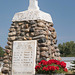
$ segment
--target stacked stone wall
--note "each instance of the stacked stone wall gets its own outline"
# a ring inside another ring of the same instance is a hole
[[[55,29],[53,27],[53,23],[47,22],[43,20],[32,20],[28,21],[14,22],[11,24],[10,30],[9,28],[8,39],[7,45],[8,44],[5,48],[7,49],[5,49],[6,53],[4,55],[4,62],[3,60],[4,64],[3,67],[2,72],[6,74],[9,73],[7,74],[11,75],[12,66],[12,62],[13,48],[13,41],[20,41],[33,40],[37,40],[37,49],[36,53],[37,51],[37,56],[36,61],[37,63],[42,60],[45,59],[43,60],[53,59],[57,59],[57,61],[60,57],[59,49],[58,48],[56,44],[57,42],[56,37],[57,37]]]

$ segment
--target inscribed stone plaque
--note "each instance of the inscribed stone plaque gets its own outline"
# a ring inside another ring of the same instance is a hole
[[[36,49],[37,41],[36,40],[32,40],[30,41],[14,41],[13,44],[13,52],[12,65],[12,75],[34,75],[35,74],[35,70],[36,56]]]

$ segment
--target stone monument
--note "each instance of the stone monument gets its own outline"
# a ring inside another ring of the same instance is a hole
[[[50,14],[44,12],[40,10],[38,4],[38,0],[30,0],[28,10],[21,12],[15,14],[12,20],[12,22],[11,26],[9,30],[8,36],[8,40],[7,44],[9,44],[5,47],[6,49],[5,48],[6,53],[4,55],[4,61],[3,61],[4,63],[2,71],[2,73],[10,75],[17,75],[17,74],[12,74],[12,72],[15,66],[14,66],[15,64],[13,63],[17,60],[14,59],[13,58],[17,58],[12,54],[15,52],[17,52],[16,45],[18,44],[14,45],[14,43],[15,43],[19,41],[26,41],[37,40],[36,58],[36,63],[37,63],[42,60],[55,59],[59,60],[60,59],[60,55],[59,50],[56,44],[57,42],[56,37],[57,37],[55,29],[53,27],[53,22]],[[21,56],[17,55],[21,58],[23,57]],[[20,72],[21,74],[21,75],[25,75],[23,74],[22,74],[24,71],[22,73]],[[18,52],[21,52],[21,50],[23,51],[22,49]],[[16,69],[13,73],[16,71],[18,72]],[[22,48],[20,45],[19,48]],[[31,47],[33,48],[34,47],[35,49],[35,46]],[[18,62],[17,63],[20,61],[18,60],[17,59]],[[22,71],[24,68],[23,66]],[[15,40],[16,42],[14,42]],[[12,62],[12,58],[13,60]],[[18,75],[19,75],[20,75],[19,73]],[[25,50],[25,47],[24,48]],[[19,66],[20,68],[20,65]],[[26,67],[25,68],[26,70]]]

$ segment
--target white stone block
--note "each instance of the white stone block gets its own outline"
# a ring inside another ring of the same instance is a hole
[[[35,74],[35,70],[36,58],[36,49],[37,41],[36,40],[32,40],[30,41],[14,41],[13,44],[13,52],[12,65],[12,75],[31,75]]]
[[[12,22],[19,21],[33,20],[43,20],[53,23],[51,16],[51,15],[40,10],[39,11],[38,0],[30,0],[28,10],[21,12],[15,14],[12,20]]]

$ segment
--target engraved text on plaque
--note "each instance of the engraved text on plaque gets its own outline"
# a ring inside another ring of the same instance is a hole
[[[12,65],[12,75],[31,75],[35,74],[35,69],[36,55],[36,42],[37,44],[36,40],[32,40],[30,41],[14,41],[13,44],[13,52]]]

